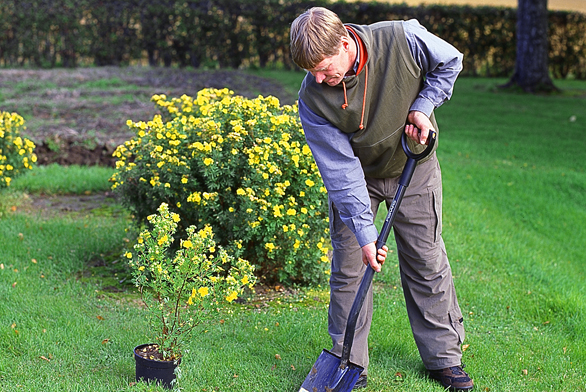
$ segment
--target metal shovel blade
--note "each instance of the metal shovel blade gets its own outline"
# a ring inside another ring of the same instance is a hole
[[[343,369],[340,368],[341,362],[341,358],[335,355],[329,351],[324,349],[314,364],[310,372],[298,392],[350,392],[353,388],[364,369],[357,365],[350,363]]]

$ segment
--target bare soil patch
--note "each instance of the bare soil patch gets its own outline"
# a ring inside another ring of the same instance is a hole
[[[135,121],[149,121],[157,112],[149,99],[155,94],[165,94],[169,96],[194,95],[203,88],[229,88],[239,95],[251,98],[261,95],[265,96],[272,95],[280,99],[283,104],[293,104],[296,98],[275,81],[266,79],[237,70],[218,70],[204,71],[188,69],[137,67],[102,67],[96,68],[37,70],[0,70],[0,109],[4,111],[17,112],[25,118],[27,128],[24,135],[34,141],[40,164],[57,163],[61,164],[100,165],[113,166],[115,162],[111,155],[116,147],[133,136],[126,125],[128,119]]]

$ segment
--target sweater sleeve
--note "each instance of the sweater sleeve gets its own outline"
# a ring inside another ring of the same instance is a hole
[[[425,113],[429,117],[434,109],[440,106],[451,97],[456,79],[462,68],[463,55],[455,47],[428,31],[415,20],[410,20],[403,23],[406,38],[412,55],[426,77],[423,87],[410,109]]]
[[[363,171],[359,160],[354,154],[350,142],[352,135],[344,133],[313,112],[299,99],[298,104],[300,117],[307,141],[320,172],[330,199],[338,210],[342,221],[355,235],[360,246],[376,241],[378,233],[374,223],[374,218],[371,208],[370,199],[367,189]]]

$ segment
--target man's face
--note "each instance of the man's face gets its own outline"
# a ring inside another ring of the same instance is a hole
[[[324,82],[330,86],[334,86],[340,83],[349,69],[349,60],[348,52],[343,42],[340,48],[339,53],[333,56],[324,58],[315,68],[307,70],[309,72],[313,75],[318,83]]]

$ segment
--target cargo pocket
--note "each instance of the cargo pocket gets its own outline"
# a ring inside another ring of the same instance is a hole
[[[441,188],[432,191],[432,206],[434,214],[434,242],[437,243],[441,237],[442,229],[442,195]]]
[[[454,310],[449,313],[450,321],[452,327],[456,332],[458,336],[458,344],[462,344],[465,338],[465,332],[463,324],[463,317],[461,313],[462,312],[456,311]]]
[[[345,231],[349,230],[342,221],[339,215],[339,212],[336,207],[330,199],[329,202],[329,222],[330,236],[332,243],[333,249],[339,249],[343,248],[343,244],[345,240],[348,235]]]

